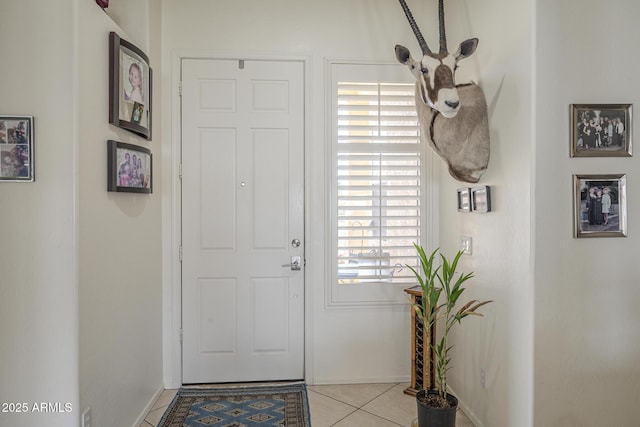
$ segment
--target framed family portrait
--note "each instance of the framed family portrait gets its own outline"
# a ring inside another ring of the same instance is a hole
[[[632,153],[632,104],[571,104],[571,157],[630,157]]]
[[[152,154],[149,149],[135,145],[109,140],[108,143],[108,181],[107,190],[115,192],[148,193],[152,193]]]
[[[34,182],[34,152],[33,145],[34,141],[33,126],[33,116],[3,116],[0,116],[0,181],[23,182]]]
[[[146,54],[133,44],[120,38],[117,33],[111,32],[109,36],[109,123],[132,132],[151,141],[152,119],[151,109],[152,101],[152,70],[149,65],[149,60]]]
[[[574,183],[575,237],[579,238],[586,237],[627,237],[626,175],[574,175]]]

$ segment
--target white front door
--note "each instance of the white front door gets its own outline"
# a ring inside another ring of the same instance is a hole
[[[304,67],[302,62],[234,60],[185,59],[182,65],[182,260],[183,383],[300,379],[304,376],[304,145]],[[300,270],[291,269],[292,257],[300,257]]]

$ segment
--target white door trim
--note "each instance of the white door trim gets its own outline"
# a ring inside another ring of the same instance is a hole
[[[309,147],[311,123],[310,117],[311,93],[310,83],[311,65],[311,55],[294,56],[288,55],[267,55],[258,53],[234,54],[207,51],[179,50],[171,53],[171,72],[169,86],[163,86],[165,96],[169,98],[170,110],[170,118],[159,122],[170,123],[171,130],[166,129],[163,133],[171,143],[163,144],[162,186],[163,190],[163,285],[163,375],[165,388],[179,388],[182,384],[182,359],[181,336],[182,318],[180,250],[181,240],[181,184],[179,176],[179,168],[181,157],[181,98],[179,92],[182,60],[187,58],[202,59],[235,59],[276,61],[281,60],[302,62],[304,69],[304,159],[305,193],[304,220],[305,236],[309,230],[310,218],[308,187],[310,170]],[[308,272],[316,269],[305,269],[305,379],[313,378],[312,341],[312,292]],[[307,266],[313,265],[312,244],[308,244],[305,252]]]

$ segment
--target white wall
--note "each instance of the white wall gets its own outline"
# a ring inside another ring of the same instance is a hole
[[[108,124],[108,31],[116,31],[122,38],[135,44],[149,55],[152,69],[159,69],[159,37],[150,46],[146,45],[149,31],[148,1],[140,2],[128,13],[137,15],[141,24],[136,35],[129,36],[92,2],[80,0],[79,7],[79,98],[79,175],[78,200],[79,222],[80,344],[80,401],[82,410],[91,406],[93,426],[131,426],[139,422],[142,412],[162,387],[161,318],[162,297],[161,290],[161,212],[162,184],[161,126],[153,122],[153,142]],[[154,181],[152,195],[106,192],[106,142],[108,138],[152,149]],[[154,104],[159,105],[159,99],[154,96]]]
[[[341,0],[310,1],[278,0],[267,2],[255,0],[223,0],[214,2],[201,0],[185,0],[180,2],[163,1],[163,70],[171,70],[171,75],[164,75],[163,89],[173,97],[166,100],[163,110],[164,134],[179,138],[176,88],[179,75],[179,56],[190,56],[271,57],[294,56],[308,58],[308,113],[306,158],[307,189],[306,272],[309,306],[308,315],[313,324],[306,337],[309,347],[306,379],[314,383],[409,380],[410,355],[408,306],[397,308],[325,309],[325,283],[329,280],[325,270],[325,258],[329,242],[326,224],[329,212],[327,185],[330,181],[325,160],[330,134],[326,123],[327,111],[326,60],[332,59],[372,60],[395,63],[394,44],[400,43],[419,49],[399,4],[382,0],[358,0],[345,2]],[[164,372],[168,381],[175,380],[171,372],[179,369],[179,353],[166,349],[169,359],[164,362],[174,367]],[[415,16],[423,16],[424,6],[414,8]],[[169,333],[174,341],[177,334],[176,322]],[[175,152],[173,162],[168,159],[164,166],[175,167]],[[171,295],[171,284],[168,280],[166,294]],[[167,261],[175,263],[175,257],[167,256]],[[173,291],[174,304],[180,303]],[[437,30],[424,32],[437,34]]]
[[[457,22],[459,26],[448,24],[450,49],[465,37],[476,36],[481,40],[475,55],[460,64],[459,77],[470,68],[476,69],[489,106],[491,156],[488,170],[477,185],[489,185],[492,192],[492,212],[485,214],[457,213],[456,189],[470,185],[455,181],[443,167],[440,182],[440,239],[442,251],[452,257],[459,248],[461,235],[472,236],[473,254],[463,256],[460,271],[476,273],[463,299],[495,300],[493,304],[483,307],[484,317],[465,319],[455,332],[453,367],[450,384],[455,393],[461,398],[463,407],[477,426],[493,427],[532,426],[533,327],[532,234],[531,195],[532,147],[533,143],[531,86],[533,77],[532,29],[534,21],[532,1],[489,0],[485,1],[446,2],[448,23]],[[484,367],[487,373],[487,389],[481,387],[481,371]]]
[[[151,2],[148,0],[137,1],[121,0],[111,0],[106,12],[115,23],[127,34],[128,40],[132,42],[148,54],[148,48],[152,40],[155,43],[159,42],[159,38],[154,40],[150,38],[150,27],[155,24],[152,18],[150,8],[158,8],[157,2]]]
[[[485,319],[469,320],[456,339],[458,356],[451,383],[468,411],[479,425],[491,426],[532,425],[533,328],[531,238],[531,158],[532,144],[531,109],[533,5],[529,0],[514,2],[495,0],[481,5],[474,2],[448,3],[447,9],[449,45],[453,48],[466,37],[477,36],[481,39],[478,53],[459,70],[462,77],[480,79],[490,105],[492,141],[492,157],[489,170],[481,183],[494,187],[494,212],[487,215],[463,215],[456,212],[455,189],[462,185],[450,179],[444,167],[440,177],[440,239],[445,253],[455,252],[461,233],[474,237],[474,255],[463,262],[463,268],[476,271],[477,280],[468,296],[496,299],[496,303],[486,309]],[[406,310],[371,309],[329,310],[324,307],[324,286],[328,279],[324,266],[326,253],[327,175],[326,153],[327,137],[325,59],[343,59],[393,61],[393,45],[400,43],[417,50],[416,42],[398,4],[381,1],[276,2],[226,1],[210,2],[194,0],[179,3],[163,2],[164,67],[175,74],[163,82],[167,92],[176,92],[171,85],[176,79],[177,69],[169,56],[209,53],[234,57],[253,54],[308,55],[311,59],[310,139],[308,143],[308,209],[312,226],[307,231],[307,275],[312,295],[311,364],[307,379],[318,383],[397,380],[408,376],[408,345],[406,334],[409,328]],[[412,8],[428,40],[437,40],[436,1],[431,1]],[[382,346],[394,348],[387,358],[380,360],[372,357]],[[488,372],[488,390],[480,388],[480,370],[483,366]],[[171,124],[172,112],[169,105],[164,105],[164,123]],[[504,13],[511,18],[499,26],[495,25],[495,17]],[[176,130],[167,127],[166,134]]]
[[[44,2],[36,0],[3,0],[0,6],[0,48],[3,58],[0,76],[0,114],[34,115],[35,119],[35,167],[36,181],[32,183],[0,183],[0,296],[0,402],[24,402],[29,404],[29,414],[0,414],[0,425],[16,427],[42,425],[65,427],[77,425],[79,401],[78,390],[78,283],[76,267],[76,208],[74,202],[76,167],[74,160],[78,140],[75,130],[75,94],[71,79],[74,74],[74,24],[73,1]],[[72,403],[72,413],[44,414],[30,412],[35,402]]]
[[[537,42],[539,50],[536,81],[537,105],[537,137],[535,143],[536,169],[536,242],[535,425],[540,427],[571,426],[636,426],[640,415],[638,404],[640,377],[640,287],[640,267],[638,260],[640,201],[638,150],[631,158],[569,158],[569,105],[573,103],[634,103],[633,125],[637,124],[640,89],[637,73],[639,64],[637,42],[640,38],[637,18],[640,14],[640,3],[633,0],[597,1],[593,0],[565,1],[538,0]],[[627,174],[628,238],[573,239],[572,174],[621,174]]]
[[[160,179],[156,183],[156,194],[149,196],[111,194],[106,192],[106,139],[140,143],[139,139],[108,124],[108,31],[118,27],[92,1],[62,0],[54,3],[34,0],[7,0],[0,7],[4,23],[0,27],[0,48],[8,60],[3,61],[0,83],[0,113],[35,116],[35,183],[0,183],[0,274],[0,402],[18,402],[33,403],[72,404],[71,413],[33,413],[12,415],[0,412],[0,425],[16,427],[39,425],[67,427],[79,425],[81,411],[91,405],[93,425],[137,426],[145,408],[162,387],[161,358],[161,260]],[[151,9],[159,23],[159,4]],[[155,153],[160,174],[161,150]],[[152,27],[157,41],[159,26]],[[156,42],[151,51],[159,50]]]
[[[36,118],[36,183],[0,183],[0,326],[0,401],[71,402],[72,414],[0,415],[0,423],[20,427],[43,423],[52,426],[77,426],[80,411],[91,404],[97,424],[130,425],[160,386],[160,193],[172,200],[172,145],[160,136],[173,135],[174,61],[179,52],[243,55],[296,55],[309,57],[308,216],[313,225],[307,232],[308,275],[313,309],[309,379],[315,382],[393,380],[408,373],[408,319],[404,310],[328,310],[324,309],[326,189],[325,58],[393,61],[393,44],[416,45],[398,6],[382,0],[326,1],[167,1],[147,4],[149,29],[131,32],[131,39],[149,50],[156,75],[156,105],[164,92],[161,115],[155,114],[154,142],[148,143],[106,124],[106,87],[106,64],[107,32],[116,26],[89,0],[61,0],[55,3],[30,0],[3,0],[1,8],[0,45],[5,56],[0,83],[0,113],[33,114]],[[480,3],[469,1],[447,3],[449,46],[471,35],[481,38],[477,53],[458,72],[479,79],[489,102],[492,149],[490,166],[481,183],[493,187],[494,212],[481,216],[455,212],[455,189],[461,186],[442,169],[440,177],[440,242],[445,253],[455,253],[461,233],[474,237],[474,256],[465,257],[462,268],[477,274],[468,296],[494,299],[482,319],[470,320],[456,332],[455,364],[450,383],[477,426],[566,426],[635,425],[639,414],[635,404],[640,380],[639,297],[634,228],[640,199],[633,185],[637,159],[569,159],[568,104],[594,102],[635,103],[637,61],[633,54],[639,31],[634,21],[640,8],[634,0],[599,1],[495,0]],[[572,173],[627,173],[628,183],[629,238],[573,239],[572,232],[571,177]],[[108,194],[104,189],[106,141],[109,137],[154,148],[156,171],[168,165],[164,180],[157,179],[153,196]],[[432,19],[433,0],[413,9],[430,41],[437,31],[421,23]],[[398,351],[379,363],[371,355],[382,344]],[[379,339],[350,346],[359,334],[374,328]],[[124,245],[119,237],[146,242],[144,254]],[[488,389],[480,388],[480,368],[488,369]],[[165,292],[170,293],[171,270],[165,269]],[[165,315],[172,316],[172,306],[165,304]],[[116,264],[124,269],[124,276],[111,266]],[[615,411],[600,411],[605,404]],[[107,417],[116,409],[117,419]]]

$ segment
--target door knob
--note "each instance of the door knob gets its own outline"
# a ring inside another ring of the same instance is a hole
[[[290,267],[292,271],[299,270],[301,270],[301,256],[292,256],[291,259],[291,263],[282,265],[282,267]]]

